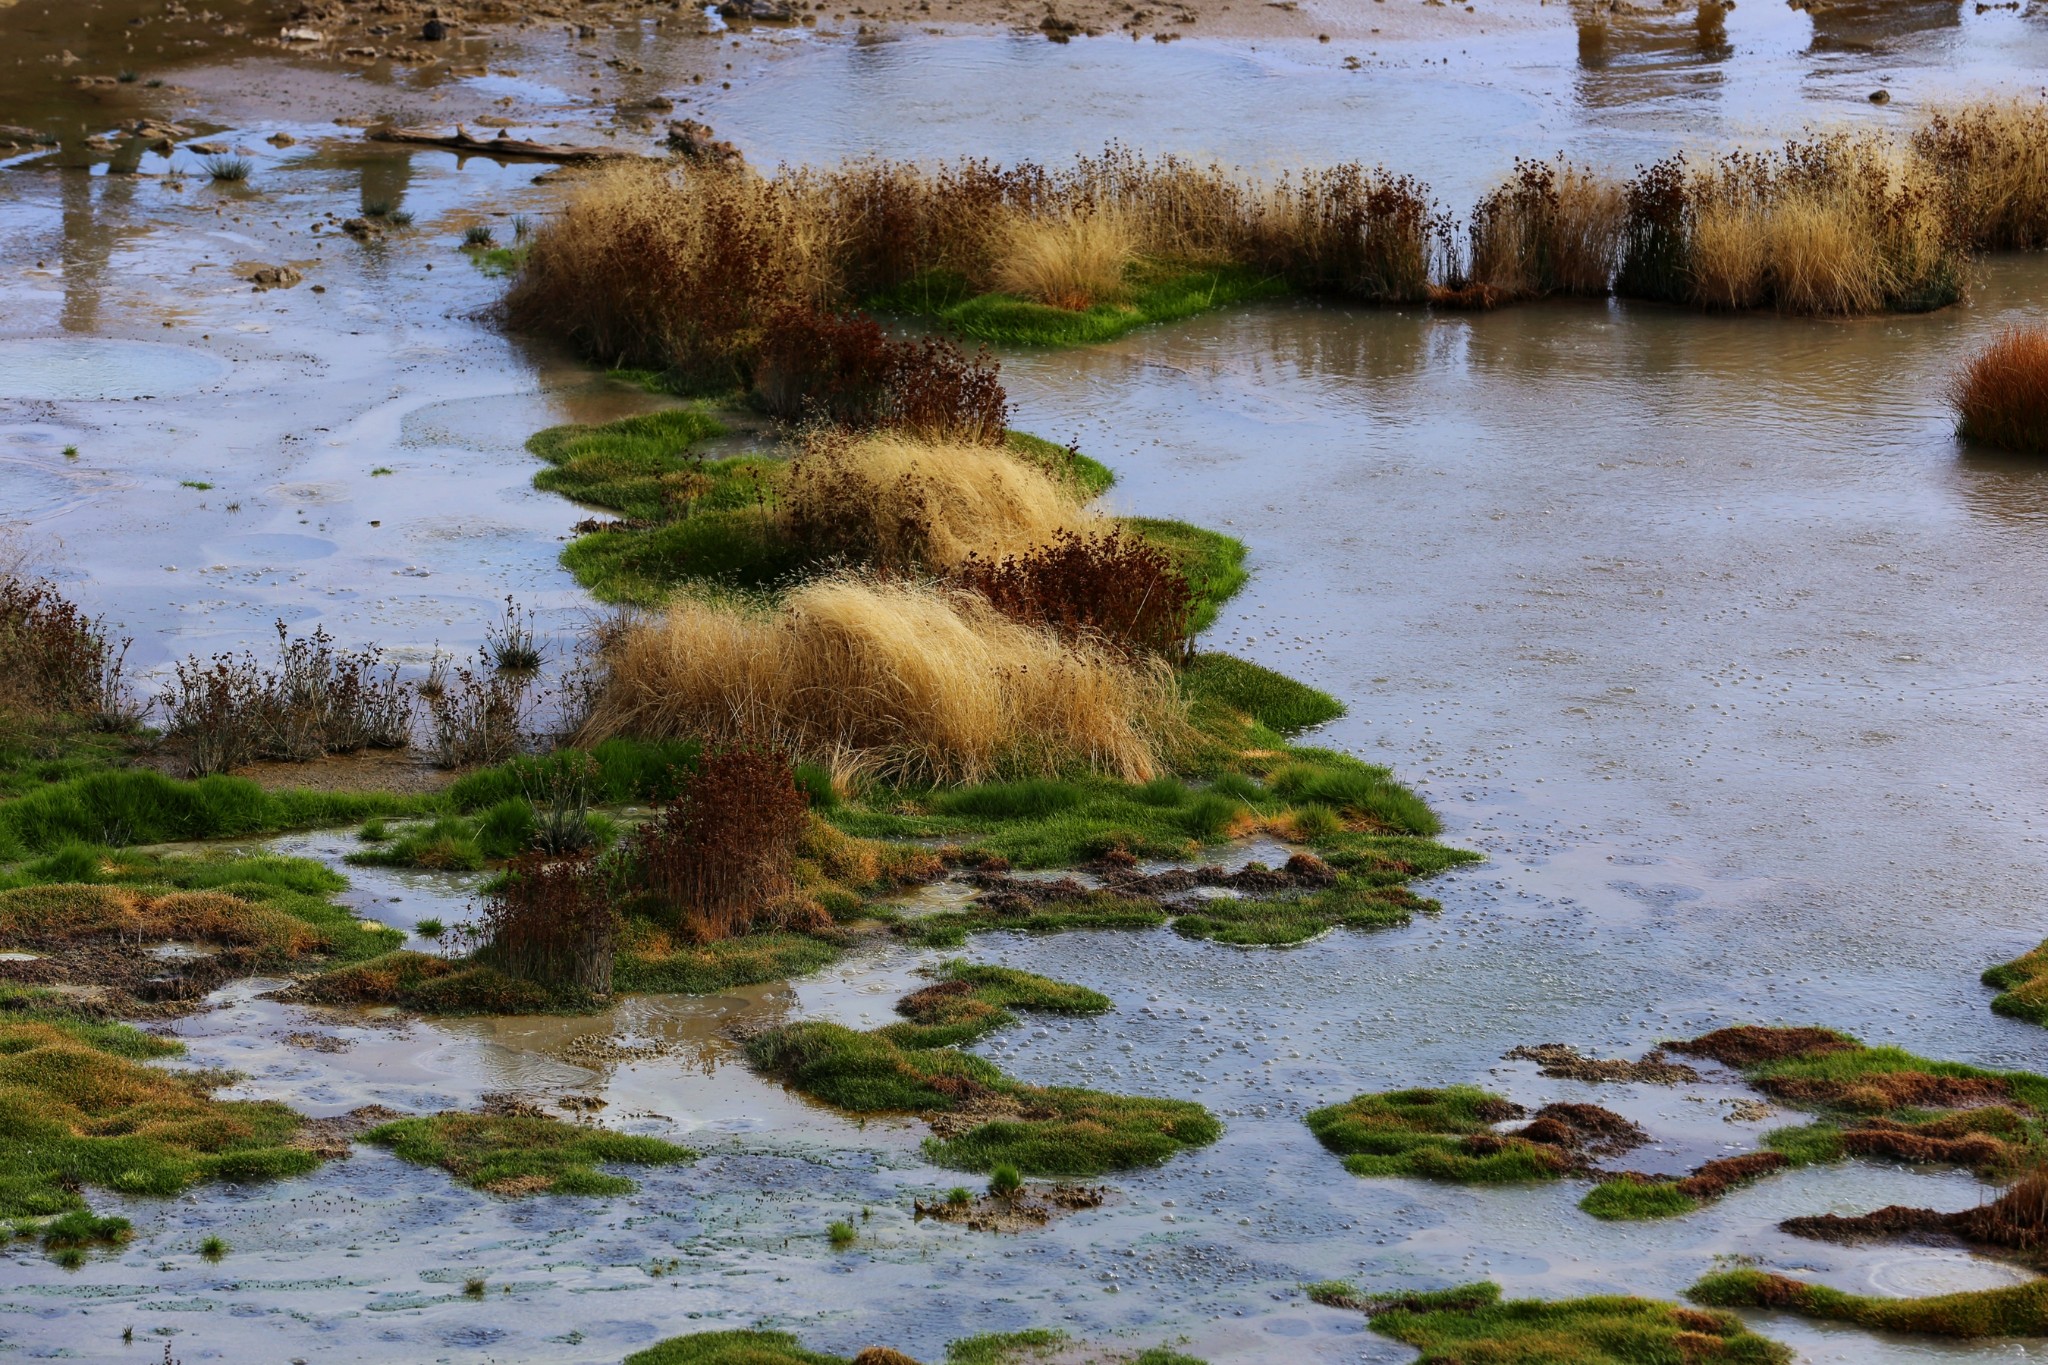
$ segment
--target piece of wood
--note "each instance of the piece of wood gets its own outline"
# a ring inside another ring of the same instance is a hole
[[[475,138],[459,125],[452,136],[386,126],[371,129],[366,134],[367,140],[436,148],[503,159],[567,162],[631,159],[644,159],[643,153],[617,148],[547,144],[510,138],[503,129],[494,139]]]

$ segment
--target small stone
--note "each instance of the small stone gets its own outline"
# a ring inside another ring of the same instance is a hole
[[[430,18],[423,24],[420,37],[422,41],[436,42],[444,40],[447,35],[447,27],[439,18]]]
[[[1868,97],[1869,101],[1874,104],[1886,104],[1890,102],[1891,97],[1888,91],[1884,89],[1879,89],[1870,93]]]

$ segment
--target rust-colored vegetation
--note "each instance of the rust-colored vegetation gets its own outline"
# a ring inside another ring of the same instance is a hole
[[[2048,454],[2048,329],[2037,327],[2010,327],[1969,359],[1951,381],[1947,401],[1956,414],[1958,433],[1968,439],[2019,452]]]

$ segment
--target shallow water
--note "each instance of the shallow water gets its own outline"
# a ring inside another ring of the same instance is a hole
[[[1514,1293],[1675,1292],[1731,1253],[1873,1292],[1924,1293],[2010,1281],[2011,1268],[1944,1250],[1827,1247],[1778,1234],[1781,1217],[1899,1202],[1961,1208],[1987,1192],[1968,1176],[1853,1165],[1773,1179],[1674,1224],[1601,1226],[1571,1208],[1582,1186],[1485,1192],[1346,1177],[1299,1124],[1306,1109],[1373,1087],[1475,1080],[1525,1101],[1592,1100],[1629,1112],[1659,1139],[1629,1163],[1664,1170],[1751,1145],[1766,1123],[1725,1121],[1736,1087],[1584,1087],[1499,1061],[1515,1043],[1565,1040],[1609,1055],[1726,1021],[1820,1021],[1936,1055],[2041,1069],[2048,1034],[1989,1015],[1976,972],[2038,941],[2048,474],[1955,446],[1938,395],[1957,354],[2048,294],[2048,262],[2005,259],[1982,271],[1969,305],[1928,317],[1827,324],[1582,303],[1453,316],[1280,304],[1196,319],[1086,352],[1006,357],[1020,427],[1081,444],[1118,470],[1117,506],[1226,528],[1249,542],[1255,575],[1211,640],[1341,695],[1353,711],[1322,735],[1422,783],[1455,839],[1490,857],[1431,886],[1446,910],[1407,929],[1252,953],[1157,933],[977,938],[971,953],[1092,985],[1117,1001],[1108,1017],[1017,1028],[981,1048],[1021,1078],[1190,1096],[1226,1117],[1217,1146],[1115,1181],[1120,1199],[1026,1237],[993,1238],[911,1221],[910,1200],[957,1183],[917,1157],[918,1125],[850,1122],[751,1077],[724,1029],[809,1016],[873,1026],[934,954],[877,949],[812,979],[699,1000],[635,999],[596,1019],[414,1022],[277,1005],[248,982],[177,1028],[196,1063],[242,1070],[236,1094],[281,1098],[314,1114],[470,1105],[493,1090],[603,1098],[602,1121],[701,1147],[696,1167],[645,1172],[631,1199],[495,1201],[369,1148],[302,1181],[107,1205],[137,1220],[136,1243],[71,1275],[33,1253],[8,1254],[0,1341],[27,1354],[146,1359],[165,1329],[182,1359],[612,1360],[665,1334],[766,1320],[835,1351],[883,1340],[928,1357],[965,1332],[1045,1324],[1138,1346],[1171,1339],[1216,1362],[1400,1360],[1411,1354],[1297,1294],[1306,1279],[1425,1285],[1490,1274]],[[409,650],[471,646],[507,590],[566,632],[588,607],[553,557],[579,510],[530,490],[532,429],[635,412],[654,401],[493,332],[484,312],[500,287],[451,249],[463,226],[552,203],[534,168],[372,150],[282,99],[300,69],[256,62],[245,90],[194,83],[259,166],[243,190],[121,179],[24,158],[0,173],[0,378],[37,366],[27,396],[0,396],[0,503],[83,602],[138,635],[138,662],[267,640],[273,615]],[[1343,49],[962,38],[851,43],[786,37],[730,49],[736,87],[698,105],[759,162],[861,151],[1059,157],[1105,138],[1268,166],[1360,156],[1416,172],[1461,204],[1515,154],[1570,149],[1617,165],[1697,142],[1767,138],[1808,119],[1899,121],[1927,98],[2019,82],[2047,56],[2038,20],[1935,4],[1809,17],[1757,3],[1703,33],[1691,17],[1393,45],[1346,73]],[[512,98],[537,127],[596,123],[565,61],[406,90],[453,113]],[[2039,1344],[1944,1345],[1757,1318],[1813,1361],[2018,1360]],[[396,926],[462,918],[466,879],[350,868],[356,910]],[[371,250],[309,225],[381,197],[415,210],[421,230]],[[644,33],[603,39],[648,66],[636,89],[676,89],[688,45]],[[255,294],[240,276],[280,260],[306,271],[299,288]],[[354,839],[329,832],[279,841],[283,850],[338,861]],[[822,1229],[842,1216],[864,1228],[852,1253],[830,1252]],[[602,1063],[579,1040],[614,1035],[641,1055]],[[459,1291],[478,1272],[515,1290],[479,1306]],[[99,389],[67,388],[51,358],[75,354]],[[193,1254],[210,1230],[236,1248],[218,1267]],[[287,1036],[326,1032],[345,1047],[315,1052]]]

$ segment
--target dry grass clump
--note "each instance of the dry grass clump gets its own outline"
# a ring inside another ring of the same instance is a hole
[[[1957,415],[1959,435],[2011,450],[2036,453],[2048,452],[2048,329],[2037,327],[2014,327],[2006,329],[1987,347],[1971,358],[1952,379],[1947,400]]]
[[[322,950],[327,942],[316,929],[292,915],[221,892],[191,891],[156,894],[109,886],[60,884],[20,888],[0,893],[0,944],[10,948],[45,950],[100,941],[130,944],[172,940],[264,948],[289,959]]]
[[[1679,155],[1640,170],[1627,186],[1617,292],[1713,309],[1774,308],[1803,315],[1845,315],[1886,311],[1920,311],[1954,301],[1966,244],[1951,200],[1927,165],[1902,154],[1896,145],[1871,137],[1826,133],[1765,153],[1734,152],[1698,165]]]
[[[1137,235],[1121,213],[1112,208],[1042,217],[1018,214],[1001,227],[992,281],[998,290],[1058,308],[1081,311],[1100,303],[1117,303],[1126,296],[1125,273],[1137,256]]]
[[[893,569],[950,569],[976,553],[986,556],[1028,551],[1064,533],[1090,533],[1099,520],[1084,509],[1081,490],[1005,450],[976,444],[934,443],[892,433],[880,433],[852,440],[836,435],[818,435],[790,465],[778,491],[777,513],[788,540],[810,552]]]
[[[1166,664],[1124,660],[1100,645],[1063,640],[1050,631],[1007,619],[974,593],[921,582],[885,581],[849,574],[814,580],[791,591],[776,608],[765,610],[694,595],[677,599],[662,616],[629,624],[601,657],[606,676],[584,738],[702,736],[715,743],[759,743],[829,767],[837,774],[916,782],[974,782],[1003,774],[1051,774],[1082,768],[1145,781],[1160,771],[1162,750],[1181,738],[1184,711]]]
[[[826,306],[840,300],[833,219],[812,210],[809,196],[740,168],[693,166],[676,169],[617,168],[592,178],[532,237],[524,267],[504,303],[513,324],[560,337],[604,363],[669,370],[691,384],[716,388],[746,384],[762,328],[775,313],[790,305]]]
[[[1193,590],[1171,555],[1139,537],[1116,528],[1090,536],[1061,530],[1051,542],[1019,554],[1001,556],[971,554],[956,567],[950,581],[972,588],[1010,618],[1055,629],[1065,636],[1097,639],[1124,651],[1186,657],[1195,601]]]
[[[1620,251],[1625,195],[1621,185],[1560,157],[1554,162],[1516,161],[1513,175],[1477,203],[1470,224],[1471,281],[1505,300],[1559,295],[1602,296],[1609,292]]]
[[[1970,245],[1979,250],[2035,249],[2048,244],[2048,104],[2016,100],[1976,102],[1951,110],[1936,110],[1910,140],[1913,155],[1941,178],[1959,213]]]
[[[535,852],[514,860],[504,876],[486,890],[478,923],[468,930],[479,942],[476,959],[510,977],[574,996],[609,995],[620,925],[605,874],[592,857],[556,859]]]
[[[848,430],[897,429],[928,440],[997,445],[1004,438],[1009,412],[1008,398],[999,378],[999,365],[984,350],[970,357],[942,337],[903,342],[888,339],[874,320],[864,315],[824,313],[807,306],[792,305],[775,314],[763,331],[752,374],[754,400],[770,414],[791,421],[820,420]]]

